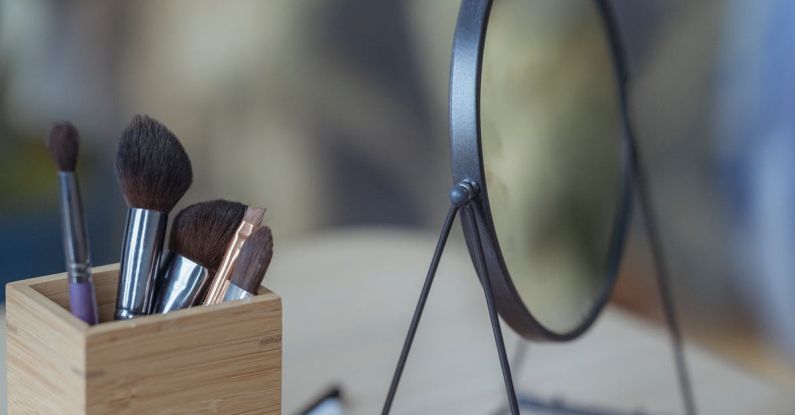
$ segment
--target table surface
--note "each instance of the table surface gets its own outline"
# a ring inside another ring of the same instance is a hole
[[[432,234],[391,229],[356,229],[326,233],[279,244],[265,284],[283,297],[284,319],[283,413],[291,415],[334,384],[342,388],[348,414],[378,414],[436,241]],[[393,408],[393,414],[491,414],[504,404],[504,390],[483,296],[460,236],[454,235],[444,256]],[[532,343],[522,364],[514,368],[517,391],[546,399],[558,399],[570,404],[629,412],[641,409],[650,414],[682,414],[668,338],[663,330],[615,308],[608,308],[590,331],[576,341],[564,344]],[[745,372],[691,344],[686,352],[691,366],[700,414],[741,414],[790,415],[795,413],[795,393]],[[503,325],[510,354],[519,344],[518,337]],[[0,390],[5,395],[5,375]]]

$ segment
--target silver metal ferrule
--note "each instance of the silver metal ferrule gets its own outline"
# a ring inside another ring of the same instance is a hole
[[[165,234],[168,214],[152,210],[132,208],[128,212],[126,229],[121,256],[121,270],[119,280],[115,319],[128,319],[144,315],[150,314]]]
[[[87,235],[84,223],[82,206],[78,183],[74,172],[58,172],[59,196],[63,245],[67,271],[70,282],[77,283],[89,282],[91,278],[91,265]]]
[[[239,300],[251,297],[255,295],[243,289],[232,283],[230,283],[223,299],[223,302]]]
[[[201,295],[205,292],[210,279],[210,274],[208,269],[174,252],[169,252],[164,262],[159,279],[153,313],[164,313],[193,306],[202,300]]]

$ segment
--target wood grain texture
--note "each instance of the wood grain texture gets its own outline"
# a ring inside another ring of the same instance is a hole
[[[85,333],[88,326],[74,318],[60,307],[50,307],[51,302],[30,287],[19,283],[7,285],[6,300],[8,405],[10,414],[80,414],[85,405],[86,385],[84,379]]]
[[[94,276],[102,324],[90,327],[68,313],[68,287],[65,274],[20,281],[7,285],[7,353],[9,414],[21,414],[277,414],[281,412],[282,307],[280,297],[266,289],[251,299],[205,307],[199,307],[126,321],[112,321],[118,272],[118,266],[96,268]]]

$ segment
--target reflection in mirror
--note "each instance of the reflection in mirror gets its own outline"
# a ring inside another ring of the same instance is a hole
[[[545,327],[557,333],[571,332],[582,324],[614,277],[608,269],[608,252],[622,189],[622,140],[616,81],[607,37],[594,2],[578,0],[494,0],[487,28],[481,78],[481,141],[488,199],[499,246],[510,277],[528,311]]]

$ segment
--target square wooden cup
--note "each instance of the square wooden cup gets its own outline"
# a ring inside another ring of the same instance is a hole
[[[114,311],[119,268],[118,264],[95,268],[94,274],[101,324],[89,326],[68,312],[69,292],[66,273],[9,283],[6,287],[8,405],[10,414],[115,414],[279,414],[281,409],[282,310],[280,297],[265,289],[253,298],[210,306],[199,306],[162,315],[153,315],[125,321],[112,321]]]

